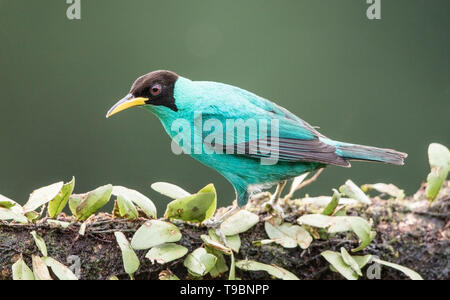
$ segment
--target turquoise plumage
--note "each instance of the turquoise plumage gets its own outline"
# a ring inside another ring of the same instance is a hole
[[[155,114],[160,120],[168,135],[179,142],[181,148],[190,153],[192,157],[207,166],[216,170],[226,178],[235,188],[239,206],[243,205],[248,201],[249,191],[254,186],[269,185],[330,165],[350,167],[349,160],[359,160],[376,161],[394,164],[402,164],[407,154],[391,150],[339,142],[328,139],[307,123],[292,113],[270,101],[245,90],[222,83],[203,81],[193,81],[168,71],[155,71],[137,79],[127,97],[117,103],[109,112],[108,116],[131,106],[139,105]],[[268,126],[267,132],[261,132],[258,127],[256,134],[246,130],[243,137],[235,134],[233,139],[225,141],[236,129],[226,125],[228,121],[245,121],[254,120],[258,126],[260,121]],[[212,132],[221,133],[223,137],[206,143],[205,140]],[[258,142],[263,145],[254,152],[250,151],[251,142]],[[179,124],[189,124],[191,129],[180,131]],[[276,163],[270,162],[269,155],[277,153]],[[209,131],[202,128],[210,121],[217,126],[210,126]],[[277,128],[270,128],[271,124],[277,124]],[[265,158],[269,163],[261,163]],[[278,144],[273,140],[278,137]],[[227,154],[228,150],[234,154]]]

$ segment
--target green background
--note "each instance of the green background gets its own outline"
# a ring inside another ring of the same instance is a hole
[[[81,0],[82,20],[66,19],[66,0],[0,0],[0,193],[23,203],[33,189],[61,180],[69,181],[73,174],[77,180],[76,192],[85,192],[103,184],[111,183],[136,189],[151,197],[160,208],[168,200],[149,189],[152,182],[165,181],[177,184],[192,192],[212,182],[217,186],[220,206],[230,203],[234,196],[232,188],[221,176],[186,156],[175,156],[170,149],[170,141],[156,118],[142,109],[132,109],[107,120],[104,113],[125,94],[136,77],[156,69],[168,69],[194,80],[212,80],[236,85],[277,102],[313,125],[319,126],[322,133],[337,140],[397,149],[409,153],[406,167],[354,162],[351,169],[329,167],[315,184],[303,190],[313,195],[326,194],[349,178],[358,183],[391,182],[413,194],[428,173],[427,146],[431,141],[449,145],[450,51],[450,0],[418,1],[408,0],[382,1],[382,20],[366,19],[366,0],[279,1],[243,0],[212,1],[188,0],[141,1]]]

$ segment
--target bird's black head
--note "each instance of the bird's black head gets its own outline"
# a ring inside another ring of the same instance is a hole
[[[175,103],[174,92],[174,87],[178,77],[176,73],[164,70],[159,70],[157,71],[153,71],[138,78],[133,84],[128,95],[115,104],[107,113],[107,117],[133,106],[152,105],[165,106],[174,111],[179,111]]]

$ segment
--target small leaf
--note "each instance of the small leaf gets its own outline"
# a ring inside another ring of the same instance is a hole
[[[288,199],[291,198],[301,184],[308,175],[310,173],[305,173],[299,176],[295,177],[291,185],[290,190],[287,196],[286,196]]]
[[[430,202],[434,201],[442,187],[447,177],[450,170],[450,152],[448,148],[443,145],[437,143],[433,143],[429,145],[428,152],[430,168],[431,170],[427,177],[426,197],[428,198]]]
[[[376,235],[376,231],[371,231],[371,224],[362,218],[353,216],[327,216],[320,214],[308,214],[300,217],[297,221],[299,224],[303,224],[314,227],[323,228],[328,228],[328,233],[333,233],[349,231],[353,231],[359,237],[360,241],[360,245],[357,249],[352,249],[353,252],[359,251],[363,249],[369,245]]]
[[[366,255],[364,256],[352,256],[352,257],[357,263],[360,269],[364,268],[371,260],[372,259],[372,255]]]
[[[277,278],[285,280],[299,280],[297,276],[296,276],[292,273],[278,266],[274,265],[269,265],[261,263],[251,260],[242,260],[236,262],[236,267],[243,270],[248,271],[265,271],[269,273],[271,275]]]
[[[181,280],[169,270],[163,270],[165,271],[161,271],[158,276],[159,280]]]
[[[69,199],[69,206],[71,210],[77,218],[77,219],[82,221],[85,220],[109,202],[112,192],[112,185],[108,184],[109,185],[102,186],[92,191],[82,195],[72,195]]]
[[[187,248],[177,244],[173,243],[167,243],[159,245],[154,247],[149,250],[145,257],[149,259],[153,264],[156,262],[160,264],[165,264],[180,258],[187,254],[188,250]]]
[[[87,222],[84,222],[80,225],[79,232],[78,231],[79,235],[84,236],[86,231],[87,226]]]
[[[333,195],[331,200],[321,213],[324,215],[328,215],[328,216],[332,215],[335,210],[339,204],[340,199],[341,195],[340,194],[337,190],[333,189]]]
[[[235,252],[238,253],[241,245],[241,240],[238,234],[235,235],[227,236],[225,236],[225,238],[226,246],[230,248]],[[220,243],[222,242],[221,239],[216,233],[214,229],[209,229],[208,233],[211,238],[215,241]]]
[[[404,198],[405,196],[404,191],[400,189],[396,186],[392,184],[378,183],[374,183],[376,184],[366,184],[362,186],[362,190],[365,192],[372,190],[376,190],[380,193],[389,195],[396,198],[400,200]]]
[[[56,220],[48,219],[46,222],[51,225],[55,225],[55,226],[63,228],[63,229],[68,228],[71,224],[72,223]]]
[[[78,280],[78,279],[72,271],[67,267],[61,263],[54,259],[50,257],[44,257],[43,260],[47,266],[51,268],[51,269],[58,279],[63,280]]]
[[[360,246],[350,251],[355,252],[362,250],[368,246],[376,236],[376,232],[375,231],[371,231],[371,225],[365,220],[359,217],[344,217],[350,224],[352,231],[356,233],[356,234],[359,238],[360,242]]]
[[[215,255],[217,259],[217,260],[213,268],[209,272],[212,278],[216,278],[220,276],[229,270],[225,260],[224,254],[223,253],[218,251],[212,250],[211,254]]]
[[[137,230],[132,239],[131,244],[134,249],[139,250],[148,249],[155,246],[166,243],[179,241],[181,238],[181,233],[179,229],[173,224],[166,222],[158,220],[150,220],[145,223]]]
[[[257,215],[250,212],[244,209],[242,209],[236,213],[228,218],[221,224],[220,229],[223,234],[227,236],[235,235],[244,232],[248,230],[259,222],[259,218]]]
[[[340,192],[344,194],[353,199],[357,200],[362,203],[370,205],[372,201],[368,197],[353,181],[349,180],[347,180],[344,185],[342,185],[339,189]]]
[[[184,266],[188,269],[189,273],[197,277],[201,277],[207,274],[214,266],[216,264],[217,258],[215,255],[207,253],[206,248],[198,248],[191,253],[187,256],[184,262]]]
[[[229,276],[228,280],[236,280],[235,271],[236,264],[234,255],[232,252],[231,257],[231,262],[230,267]]]
[[[33,270],[34,276],[36,280],[52,280],[48,268],[42,259],[38,256],[32,255],[32,260]]]
[[[358,275],[350,266],[345,263],[343,259],[341,254],[337,252],[327,250],[327,251],[322,252],[321,255],[329,262],[332,267],[348,280],[356,280],[358,279]]]
[[[9,209],[17,205],[18,207],[19,205],[19,204],[12,200],[0,194],[0,208],[1,208]]]
[[[125,272],[130,275],[130,276],[136,272],[140,265],[139,260],[136,254],[132,248],[131,247],[125,235],[121,232],[114,232],[117,242],[121,250],[122,254],[122,256]]]
[[[393,263],[388,262],[378,259],[373,259],[373,262],[383,265],[393,268],[402,272],[410,278],[410,279],[415,280],[423,280],[423,278],[416,272],[406,267]]]
[[[107,280],[119,280],[117,276],[114,275],[109,277],[108,278]]]
[[[113,189],[112,194],[117,196],[118,203],[120,210],[121,204],[118,199],[122,199],[121,202],[127,203],[127,206],[134,207],[133,203],[137,205],[146,215],[149,218],[157,218],[157,211],[155,206],[153,202],[149,198],[135,190],[130,189],[120,186],[114,186]],[[134,214],[134,210],[131,208]]]
[[[220,252],[224,253],[228,255],[231,255],[232,251],[232,249],[227,247],[220,242],[215,240],[209,236],[207,235],[202,235],[200,236],[205,245],[214,249]]]
[[[33,222],[38,219],[39,219],[41,215],[42,214],[35,211],[29,211],[31,212],[26,212],[25,215],[27,218],[29,220]]]
[[[449,149],[445,146],[441,144],[437,143],[431,143],[429,146],[428,150],[428,154],[430,167],[434,167],[449,168],[450,164],[450,153]]]
[[[355,259],[350,255],[344,247],[341,247],[341,255],[344,262],[349,266],[360,276],[362,276],[362,273],[360,269],[359,265]]]
[[[49,202],[48,207],[48,214],[50,218],[54,218],[60,214],[63,210],[67,203],[69,199],[69,198],[73,191],[75,186],[75,177],[73,177],[71,181],[68,183],[63,185],[58,194]]]
[[[24,213],[30,212],[35,210],[41,206],[47,203],[56,197],[61,190],[63,186],[64,182],[60,182],[44,187],[40,188],[36,190],[31,194],[29,199],[27,203],[23,206],[23,209]]]
[[[33,237],[36,245],[44,257],[48,256],[48,254],[46,244],[43,238],[40,236],[34,231],[30,232],[30,233]]]
[[[192,195],[180,187],[176,186],[176,185],[164,182],[156,182],[151,185],[151,188],[156,191],[164,195],[173,199],[185,198],[186,197]]]
[[[308,204],[320,207],[325,207],[331,203],[332,199],[332,197],[328,196],[320,196],[316,197],[307,197],[300,199],[302,200],[296,200],[303,204]],[[341,197],[339,201],[339,205],[354,205],[359,204],[359,201],[353,199]]]
[[[13,220],[16,222],[24,224],[28,223],[28,221],[27,217],[23,215],[23,214],[16,211],[14,211],[14,207],[9,208],[11,209],[1,208],[0,209],[0,220]]]
[[[19,260],[15,262],[12,266],[12,270],[13,280],[35,280],[34,275],[32,271],[26,264],[22,258],[19,259]]]
[[[174,200],[168,204],[164,217],[171,219],[179,219],[185,221],[200,223],[207,220],[213,216],[216,209],[217,201],[216,191],[213,184],[209,184],[198,192],[196,194]]]
[[[266,221],[265,224],[265,230],[270,239],[274,240],[278,244],[286,248],[294,248],[300,245],[302,249],[307,249],[312,241],[312,237],[306,230],[301,227],[297,225],[293,225],[289,223],[282,223],[284,224],[274,226],[270,222]]]

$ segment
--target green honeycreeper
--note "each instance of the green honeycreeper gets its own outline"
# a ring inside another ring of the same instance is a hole
[[[313,127],[292,113],[270,101],[248,91],[226,84],[207,81],[193,81],[178,75],[171,71],[159,70],[141,76],[134,82],[128,95],[113,106],[107,113],[107,117],[130,107],[139,106],[149,110],[158,117],[169,136],[178,143],[181,148],[195,159],[223,175],[234,187],[239,207],[246,204],[252,191],[275,184],[279,184],[276,192],[270,203],[275,209],[276,201],[287,180],[303,173],[320,169],[328,165],[350,167],[350,160],[371,161],[402,165],[407,154],[392,150],[347,143],[331,140],[320,133]],[[256,135],[244,128],[243,137],[234,137],[235,128],[228,128],[226,123],[231,120],[237,122],[241,119],[245,122],[249,120],[265,121],[269,124],[277,124],[276,128],[271,128],[262,134],[259,130]],[[202,127],[209,120],[215,120],[214,130],[222,131],[226,143],[219,139],[205,143],[207,134]],[[261,163],[273,153],[277,153],[276,159],[269,163]],[[179,124],[187,124],[192,128],[180,132],[177,128]],[[202,152],[194,150],[200,144]],[[201,114],[202,125],[197,122]],[[256,142],[258,148],[250,148]],[[176,123],[184,119],[184,123]],[[232,135],[229,141],[227,135]]]

